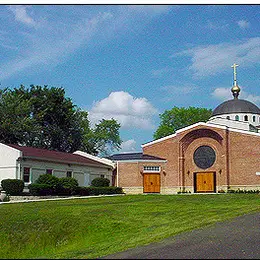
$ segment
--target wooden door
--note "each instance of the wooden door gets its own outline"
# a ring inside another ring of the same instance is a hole
[[[143,192],[146,193],[160,193],[160,174],[149,173],[145,173],[143,176],[143,184],[144,188]]]
[[[215,178],[215,173],[213,172],[206,172],[201,173],[195,173],[195,192],[214,192],[216,191]]]

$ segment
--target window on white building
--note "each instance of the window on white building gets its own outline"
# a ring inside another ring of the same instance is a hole
[[[144,166],[144,172],[160,172],[160,166]]]
[[[67,177],[71,178],[72,176],[72,171],[67,171],[66,173],[66,177]]]
[[[253,122],[257,121],[256,120],[256,117],[254,115],[253,117]]]
[[[23,180],[25,183],[29,183],[30,181],[30,168],[28,167],[24,167],[23,170]]]
[[[52,169],[46,169],[46,174],[48,174],[52,175],[53,171]]]
[[[244,121],[248,121],[248,116],[246,114],[244,117]]]
[[[235,117],[236,122],[237,121],[239,121],[239,116],[237,114]]]

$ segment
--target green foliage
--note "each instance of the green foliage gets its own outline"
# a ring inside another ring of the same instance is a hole
[[[108,187],[89,187],[90,191],[90,195],[103,195],[107,194],[105,195],[112,194],[123,194],[123,191],[121,187],[117,187],[112,186]]]
[[[174,133],[178,130],[182,128],[193,124],[199,122],[205,122],[210,118],[212,114],[212,110],[210,109],[202,108],[188,107],[189,108],[180,107],[182,108],[174,107],[170,110],[166,110],[164,113],[160,114],[161,123],[160,124],[158,128],[154,134],[154,139],[158,139]]]
[[[55,176],[48,174],[43,174],[45,175],[40,175],[38,179],[36,180],[35,184],[31,184],[28,186],[29,190],[30,193],[34,195],[71,195],[76,193],[76,189],[78,186],[78,181],[74,178],[69,177],[59,178]]]
[[[235,190],[231,189],[229,189],[228,188],[227,193],[242,193],[247,194],[254,193],[259,194],[260,192],[260,190],[256,189],[258,190],[248,190],[244,189],[244,190],[239,189]]]
[[[87,112],[80,110],[77,106],[73,104],[70,98],[65,97],[65,90],[61,88],[43,86],[37,86],[31,85],[29,89],[21,85],[20,88],[8,89],[0,90],[0,142],[7,143],[16,144],[67,152],[73,152],[77,150],[81,150],[95,155],[102,152],[107,153],[119,148],[122,141],[119,136],[119,131],[120,125],[114,120],[102,120],[91,130]]]
[[[40,175],[38,179],[34,182],[37,184],[45,184],[50,185],[50,186],[54,191],[58,189],[61,185],[58,177],[54,176],[50,174],[42,174],[44,175]]]
[[[100,177],[93,179],[91,183],[92,186],[97,187],[108,187],[110,183],[110,180],[106,178]]]
[[[6,191],[6,194],[11,195],[17,195],[21,194],[24,188],[24,182],[23,180],[13,179],[5,179],[1,181],[1,185],[4,191]]]
[[[114,196],[94,198],[24,203],[2,204],[0,218],[0,234],[1,240],[0,253],[1,259],[95,259],[118,252],[159,241],[177,235],[181,233],[206,227],[247,214],[260,212],[259,194],[225,194],[221,196],[217,194],[205,195],[192,194],[187,196],[158,195],[138,195]]]
[[[124,194],[123,189],[120,187],[108,186],[110,187],[96,187],[92,186],[88,187],[83,187],[79,186],[81,187],[77,187],[76,192],[76,194],[83,196],[95,195],[116,194]]]
[[[35,196],[40,196],[53,195],[54,193],[54,191],[51,185],[47,184],[41,184],[36,183],[28,185],[28,187],[30,194],[34,195]]]
[[[75,178],[69,177],[63,177],[65,178],[60,178],[59,181],[61,186],[58,192],[59,195],[65,194],[63,195],[69,195],[74,194],[78,186],[78,182]]]

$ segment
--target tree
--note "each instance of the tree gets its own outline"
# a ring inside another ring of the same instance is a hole
[[[21,86],[12,90],[6,89],[0,91],[0,142],[7,143],[16,144],[67,152],[73,152],[80,149],[91,154],[96,154],[102,152],[107,152],[107,145],[113,149],[118,149],[122,141],[119,136],[119,131],[120,125],[114,120],[103,120],[91,130],[87,112],[83,111],[73,104],[70,98],[65,97],[65,89],[45,86],[44,87],[31,85],[29,89]]]
[[[164,113],[160,114],[161,123],[160,124],[158,128],[154,134],[154,139],[158,139],[174,133],[179,129],[193,124],[199,122],[205,122],[210,118],[212,114],[212,110],[210,109],[203,108],[189,107],[188,108],[180,107],[182,108],[174,107],[170,110],[166,110]]]

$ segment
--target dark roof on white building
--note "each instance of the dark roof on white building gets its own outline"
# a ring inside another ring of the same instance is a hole
[[[246,100],[240,99],[233,99],[231,100],[225,101],[215,108],[212,114],[212,116],[220,115],[223,114],[240,113],[244,113],[259,114],[260,116],[260,109],[254,104]]]

